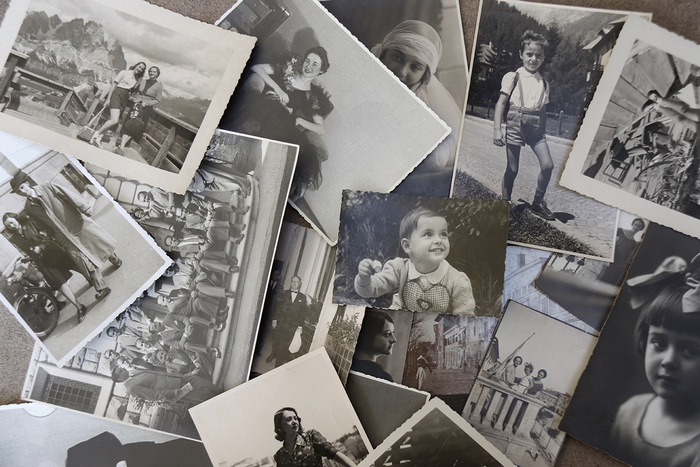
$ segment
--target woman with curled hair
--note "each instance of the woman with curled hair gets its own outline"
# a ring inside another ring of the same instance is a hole
[[[387,372],[383,368],[380,364],[376,362],[377,358],[382,355],[390,355],[393,349],[393,345],[397,342],[394,332],[394,322],[390,315],[383,311],[372,309],[367,309],[363,320],[362,327],[359,334],[356,348],[352,363],[351,370],[366,374],[393,382],[392,376]]]
[[[274,413],[274,423],[275,439],[283,442],[283,446],[273,455],[277,467],[323,467],[323,456],[332,460],[343,466],[352,467],[356,465],[351,459],[339,451],[316,430],[312,429],[304,431],[301,424],[301,419],[293,407],[285,407]]]

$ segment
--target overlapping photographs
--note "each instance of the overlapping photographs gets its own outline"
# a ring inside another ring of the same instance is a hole
[[[439,399],[433,399],[395,431],[363,461],[360,467],[374,467],[409,464],[418,465],[428,465],[438,467],[449,467],[457,465],[476,465],[488,467],[514,467],[513,463],[463,419]]]
[[[507,216],[508,204],[502,201],[460,200],[344,190],[341,217],[340,240],[333,301],[337,303],[380,308],[405,309],[418,312],[449,313],[471,316],[500,317],[502,286],[508,222]]]
[[[103,465],[116,466],[124,462],[128,465],[166,465],[174,467],[212,467],[203,444],[196,441],[183,439],[157,432],[144,430],[136,426],[130,426],[43,404],[33,403],[28,404],[0,406],[0,422],[5,427],[13,427],[0,432],[0,447],[3,453],[3,462],[14,467],[56,466],[77,467],[88,465]]]
[[[318,349],[223,394],[190,410],[213,465],[270,465],[273,461],[277,465],[291,465],[300,459],[315,459],[320,462],[320,456],[341,461],[342,465],[355,465],[365,458],[372,447],[324,349]]]
[[[697,300],[700,259],[700,240],[651,222],[597,343],[560,425],[561,429],[580,440],[606,452],[627,464],[646,467],[676,463],[691,465],[698,460],[698,422],[697,361],[700,348],[700,307]]]
[[[323,2],[323,6],[394,73],[450,127],[451,132],[425,160],[395,188],[393,192],[414,195],[448,197],[450,192],[458,141],[465,112],[468,66],[461,21],[459,1],[430,0],[413,3],[402,0],[391,0],[378,2],[374,0],[328,0]],[[417,59],[422,66],[418,77],[405,72],[401,67],[402,61],[391,56],[398,52],[397,57],[410,56]],[[431,79],[424,79],[426,68]]]
[[[598,10],[507,0],[482,0],[477,37],[474,43],[466,119],[464,123],[452,192],[454,198],[506,199],[512,201],[509,243],[612,260],[617,210],[559,187],[557,181],[603,68],[606,64],[617,36],[629,12]],[[525,62],[530,55],[535,62]]]
[[[512,461],[519,466],[553,466],[565,436],[557,427],[585,365],[596,342],[596,338],[577,329],[513,301],[509,301],[495,335],[490,344],[482,367],[462,413],[463,417]]]
[[[333,305],[331,288],[335,264],[336,251],[315,230],[290,223],[283,223],[275,254],[275,258],[268,287],[261,325],[258,334],[252,368],[252,375],[257,376],[318,348],[325,347],[338,371],[342,381],[346,380],[364,314],[364,307]]]
[[[162,310],[184,319],[195,317],[206,321],[223,357],[214,371],[214,379],[226,389],[245,382],[249,375],[257,332],[261,317],[267,282],[270,273],[288,194],[294,171],[298,146],[217,130],[203,161],[184,197],[93,166],[88,167],[108,191],[156,240],[176,262],[177,268],[159,282],[155,297]]]
[[[635,19],[623,31],[596,93],[562,177],[562,185],[605,203],[673,228],[688,235],[698,236],[700,225],[700,178],[698,174],[699,161],[697,145],[698,123],[700,119],[700,100],[697,95],[700,75],[699,46],[657,26]]]
[[[348,187],[389,192],[450,133],[449,128],[412,92],[407,88],[317,2],[290,0],[270,6],[251,0],[241,0],[216,23],[224,29],[232,29],[256,36],[259,40],[242,83],[236,90],[220,123],[221,128],[298,144],[300,148],[299,161],[290,198],[293,205],[331,244],[336,244],[342,190]],[[397,115],[411,117],[397,119]]]
[[[144,2],[127,0],[116,3],[105,0],[12,0],[0,32],[0,58],[4,63],[4,77],[0,84],[2,99],[0,129],[104,167],[178,193],[184,193],[211,138],[253,47],[255,38],[227,32]]]
[[[4,133],[0,133],[0,148],[3,167],[0,184],[0,203],[2,207],[3,223],[0,252],[2,275],[0,282],[1,299],[55,362],[61,366],[164,272],[172,262],[149,236],[133,221],[89,175],[75,159],[39,145]]]

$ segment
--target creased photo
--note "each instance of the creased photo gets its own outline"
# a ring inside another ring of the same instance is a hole
[[[91,165],[94,176],[108,191],[156,240],[173,258],[176,267],[157,283],[153,296],[162,311],[166,311],[177,321],[169,324],[164,320],[166,327],[181,330],[188,320],[203,319],[213,335],[219,357],[213,371],[214,379],[228,389],[247,380],[270,272],[295,165],[298,147],[288,144],[217,130],[203,161],[184,197]]]
[[[254,0],[241,0],[216,23],[222,27],[258,37],[256,49],[221,121],[220,128],[269,138],[299,145],[299,160],[290,197],[293,206],[333,245],[338,241],[338,223],[342,190],[349,187],[384,192],[392,191],[450,132],[449,128],[411,91],[317,2],[290,0],[271,10]]]
[[[13,429],[4,429],[0,434],[0,447],[3,453],[3,462],[14,467],[61,466],[71,467],[98,466],[121,466],[166,465],[173,467],[213,467],[202,443],[115,422],[39,403],[26,404],[0,406],[0,424]]]
[[[425,0],[418,2],[410,2],[403,0],[329,0],[321,4],[336,18],[386,66],[450,127],[451,132],[425,160],[409,174],[392,192],[413,195],[449,197],[458,142],[465,111],[468,67],[460,14],[459,1]],[[415,67],[414,73],[409,67]]]
[[[5,304],[60,367],[167,269],[172,262],[155,243],[93,180],[76,160],[40,145],[0,132],[0,157],[2,164],[0,187],[0,204],[3,220],[0,254],[0,293]]]
[[[700,376],[700,305],[698,289],[700,282],[700,240],[657,224],[651,223],[603,329],[598,342],[582,375],[559,428],[580,440],[606,452],[625,463],[639,467],[667,465],[696,465],[700,460],[700,406],[697,382]]]
[[[0,81],[0,130],[34,141],[51,148],[170,191],[184,193],[203,155],[254,45],[255,38],[222,30],[141,1],[125,0],[116,3],[105,0],[13,0],[0,30],[0,60],[4,61],[3,77]]]
[[[342,466],[353,467],[366,457],[371,446],[367,437],[325,350],[318,349],[192,409],[191,413],[211,460],[214,465],[293,465],[319,465],[329,459]]]
[[[514,467],[513,463],[476,430],[461,418],[441,400],[433,399],[396,430],[361,463],[360,467],[378,467],[390,465],[428,465],[438,467],[451,467],[459,465],[475,465],[487,467]]]
[[[318,348],[325,347],[338,371],[343,382],[347,377],[364,313],[364,307],[358,307],[333,304],[331,286],[335,268],[335,248],[330,246],[315,230],[291,223],[284,223],[278,241],[259,332],[256,343],[256,351],[252,365],[251,376],[257,376]]]
[[[452,194],[456,198],[502,199],[511,202],[509,241],[516,244],[611,260],[617,212],[612,208],[559,187],[557,182],[602,71],[629,12],[591,9],[508,0],[482,0],[472,59],[469,93]]]
[[[625,26],[592,103],[561,179],[563,185],[599,201],[673,228],[688,235],[697,236],[700,229],[700,183],[697,138],[700,119],[700,100],[698,92],[700,76],[700,46],[655,25],[636,19]]]
[[[490,344],[482,367],[462,413],[463,417],[480,433],[515,464],[521,466],[553,466],[566,435],[557,427],[585,365],[596,342],[596,338],[577,329],[510,300],[495,334]]]
[[[425,312],[448,313],[469,316],[500,316],[502,287],[507,231],[507,203],[500,201],[472,200],[460,200],[345,190],[343,194],[337,268],[333,299],[334,303]]]

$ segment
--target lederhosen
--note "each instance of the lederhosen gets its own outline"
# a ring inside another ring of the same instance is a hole
[[[527,144],[533,147],[542,140],[546,130],[546,106],[544,101],[548,93],[548,82],[543,78],[544,88],[539,100],[534,108],[521,107],[510,105],[507,114],[506,141],[508,144],[523,145]],[[517,71],[515,74],[513,90],[511,90],[511,96],[517,84],[517,87],[519,92],[521,105],[524,102],[524,95],[521,80],[518,79]],[[523,141],[509,141],[509,134],[511,138],[516,137]],[[516,132],[515,136],[512,132]]]

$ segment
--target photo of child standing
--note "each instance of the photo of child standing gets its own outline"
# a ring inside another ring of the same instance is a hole
[[[539,72],[544,61],[549,43],[543,35],[527,30],[521,38],[519,55],[523,65],[514,72],[509,72],[504,75],[498,101],[495,108],[493,144],[500,147],[506,146],[507,164],[502,183],[502,200],[510,202],[514,183],[518,173],[521,147],[529,144],[537,157],[540,167],[534,199],[531,206],[532,212],[545,220],[552,221],[556,218],[543,199],[552,174],[553,163],[545,136],[547,116],[546,107],[549,101],[549,85]],[[506,132],[502,132],[502,121],[506,114]]]

